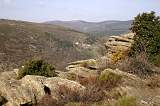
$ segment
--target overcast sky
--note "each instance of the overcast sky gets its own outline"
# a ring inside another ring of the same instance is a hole
[[[137,14],[141,12],[154,11],[159,15],[160,15],[160,0],[0,0],[0,18],[7,19],[22,20],[36,22],[40,22],[54,20],[66,20],[64,21],[71,20],[77,20],[94,21],[115,20],[130,20],[134,18]]]

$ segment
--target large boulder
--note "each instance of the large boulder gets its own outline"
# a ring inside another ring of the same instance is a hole
[[[77,82],[65,79],[59,77],[55,77],[49,78],[41,76],[28,75],[19,80],[13,79],[15,78],[6,77],[6,79],[3,77],[0,81],[0,96],[4,97],[8,102],[4,105],[7,106],[20,106],[20,104],[35,103],[39,101],[45,94],[44,87],[45,86],[49,87],[49,88],[51,91],[51,95],[54,99],[58,100],[57,97],[58,99],[61,95],[58,92],[61,87],[67,88],[74,92],[81,92],[86,88]],[[5,74],[3,73],[1,73],[0,78],[1,76],[1,75],[9,75],[12,73],[10,72],[7,74],[5,71]],[[14,75],[13,73],[15,72],[12,72],[13,76]]]
[[[24,86],[21,85],[21,81],[13,80],[1,80],[0,83],[0,87],[1,85],[0,89],[1,95],[7,99],[9,103],[10,102],[13,103],[13,106],[19,106],[20,104],[24,104],[30,102],[35,101],[34,98],[34,93],[29,89]]]
[[[0,80],[4,79],[5,80],[9,80],[18,78],[17,77],[17,76],[19,69],[14,69],[14,71],[10,71],[2,72],[0,74]]]

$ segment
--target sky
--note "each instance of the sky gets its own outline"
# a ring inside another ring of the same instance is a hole
[[[56,20],[68,21],[73,20],[81,20],[93,22],[96,22],[108,20],[131,20],[139,13],[145,12],[154,11],[159,15],[160,15],[160,0],[0,0],[0,18],[3,19],[21,20],[25,21],[38,22],[42,22]]]

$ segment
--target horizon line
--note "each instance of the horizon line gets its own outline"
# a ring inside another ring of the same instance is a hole
[[[25,20],[21,19],[16,19],[4,18],[0,18],[0,20],[4,20],[13,21],[19,21],[26,22],[37,23],[41,23],[54,22],[58,21],[61,22],[74,22],[79,21],[91,23],[100,23],[108,21],[123,21],[121,22],[126,21],[133,21],[133,19],[125,20],[109,20],[105,19],[107,20],[97,21],[91,21],[78,19],[68,20],[62,20],[64,19],[60,20],[62,19],[56,20],[58,19],[52,20],[40,21],[36,21],[32,20],[34,21],[27,20],[23,19]]]

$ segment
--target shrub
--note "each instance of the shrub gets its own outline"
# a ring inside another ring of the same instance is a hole
[[[106,70],[102,72],[101,73],[98,79],[99,83],[103,86],[104,85],[110,88],[115,87],[121,80],[122,76],[118,75],[107,70]]]
[[[48,77],[53,77],[57,76],[55,70],[55,68],[51,65],[47,63],[42,60],[29,60],[31,61],[27,61],[24,66],[25,67],[21,68],[18,74],[18,79],[19,79],[25,76],[26,75],[36,75]]]
[[[97,75],[91,75],[91,76],[83,78],[78,78],[78,82],[83,85],[86,86],[93,85],[97,83]]]
[[[123,60],[118,63],[120,64],[117,64],[117,68],[118,66],[120,70],[123,70],[130,73],[136,74],[141,77],[146,77],[144,76],[151,75],[153,73],[152,69],[152,65],[148,60],[147,56],[143,53],[140,54],[134,57],[127,57]]]
[[[96,59],[97,65],[98,70],[102,71],[108,68],[115,69],[116,68],[116,64],[112,64],[114,63],[109,59],[107,59],[103,57],[99,58]]]
[[[80,99],[80,93],[78,91],[74,90],[72,90],[72,89],[65,86],[66,85],[61,85],[58,90],[58,95],[61,95],[57,98],[59,98],[58,105],[62,106],[60,105],[64,106],[63,105],[68,103],[71,102],[78,102]]]
[[[80,101],[82,101],[82,103],[86,104],[91,103],[98,102],[104,99],[105,97],[105,95],[103,91],[104,91],[104,88],[102,86],[98,86],[98,84],[93,84],[95,85],[91,85],[87,86],[85,91],[80,94]]]
[[[153,89],[155,88],[159,88],[160,86],[160,78],[159,77],[155,75],[156,76],[149,77],[147,81],[147,86],[148,86]]]
[[[59,106],[57,104],[57,100],[50,95],[45,94],[38,102],[37,104],[33,105],[23,105],[26,106]]]
[[[115,63],[124,58],[125,57],[125,53],[122,52],[124,51],[118,50],[114,53],[113,53],[111,58],[113,63]]]
[[[132,25],[131,29],[133,33],[135,33],[134,39],[134,43],[133,43],[129,54],[132,56],[134,56],[142,52],[146,52],[149,57],[149,60],[154,63],[156,62],[154,62],[156,58],[153,58],[156,56],[160,54],[160,42],[159,44],[160,40],[160,17],[155,15],[155,12],[150,12],[152,13],[144,13],[140,14],[137,16],[135,18]],[[160,64],[160,60],[159,62],[155,64],[157,65]]]
[[[136,99],[133,97],[122,96],[124,97],[120,98],[119,98],[115,106],[137,106]]]

